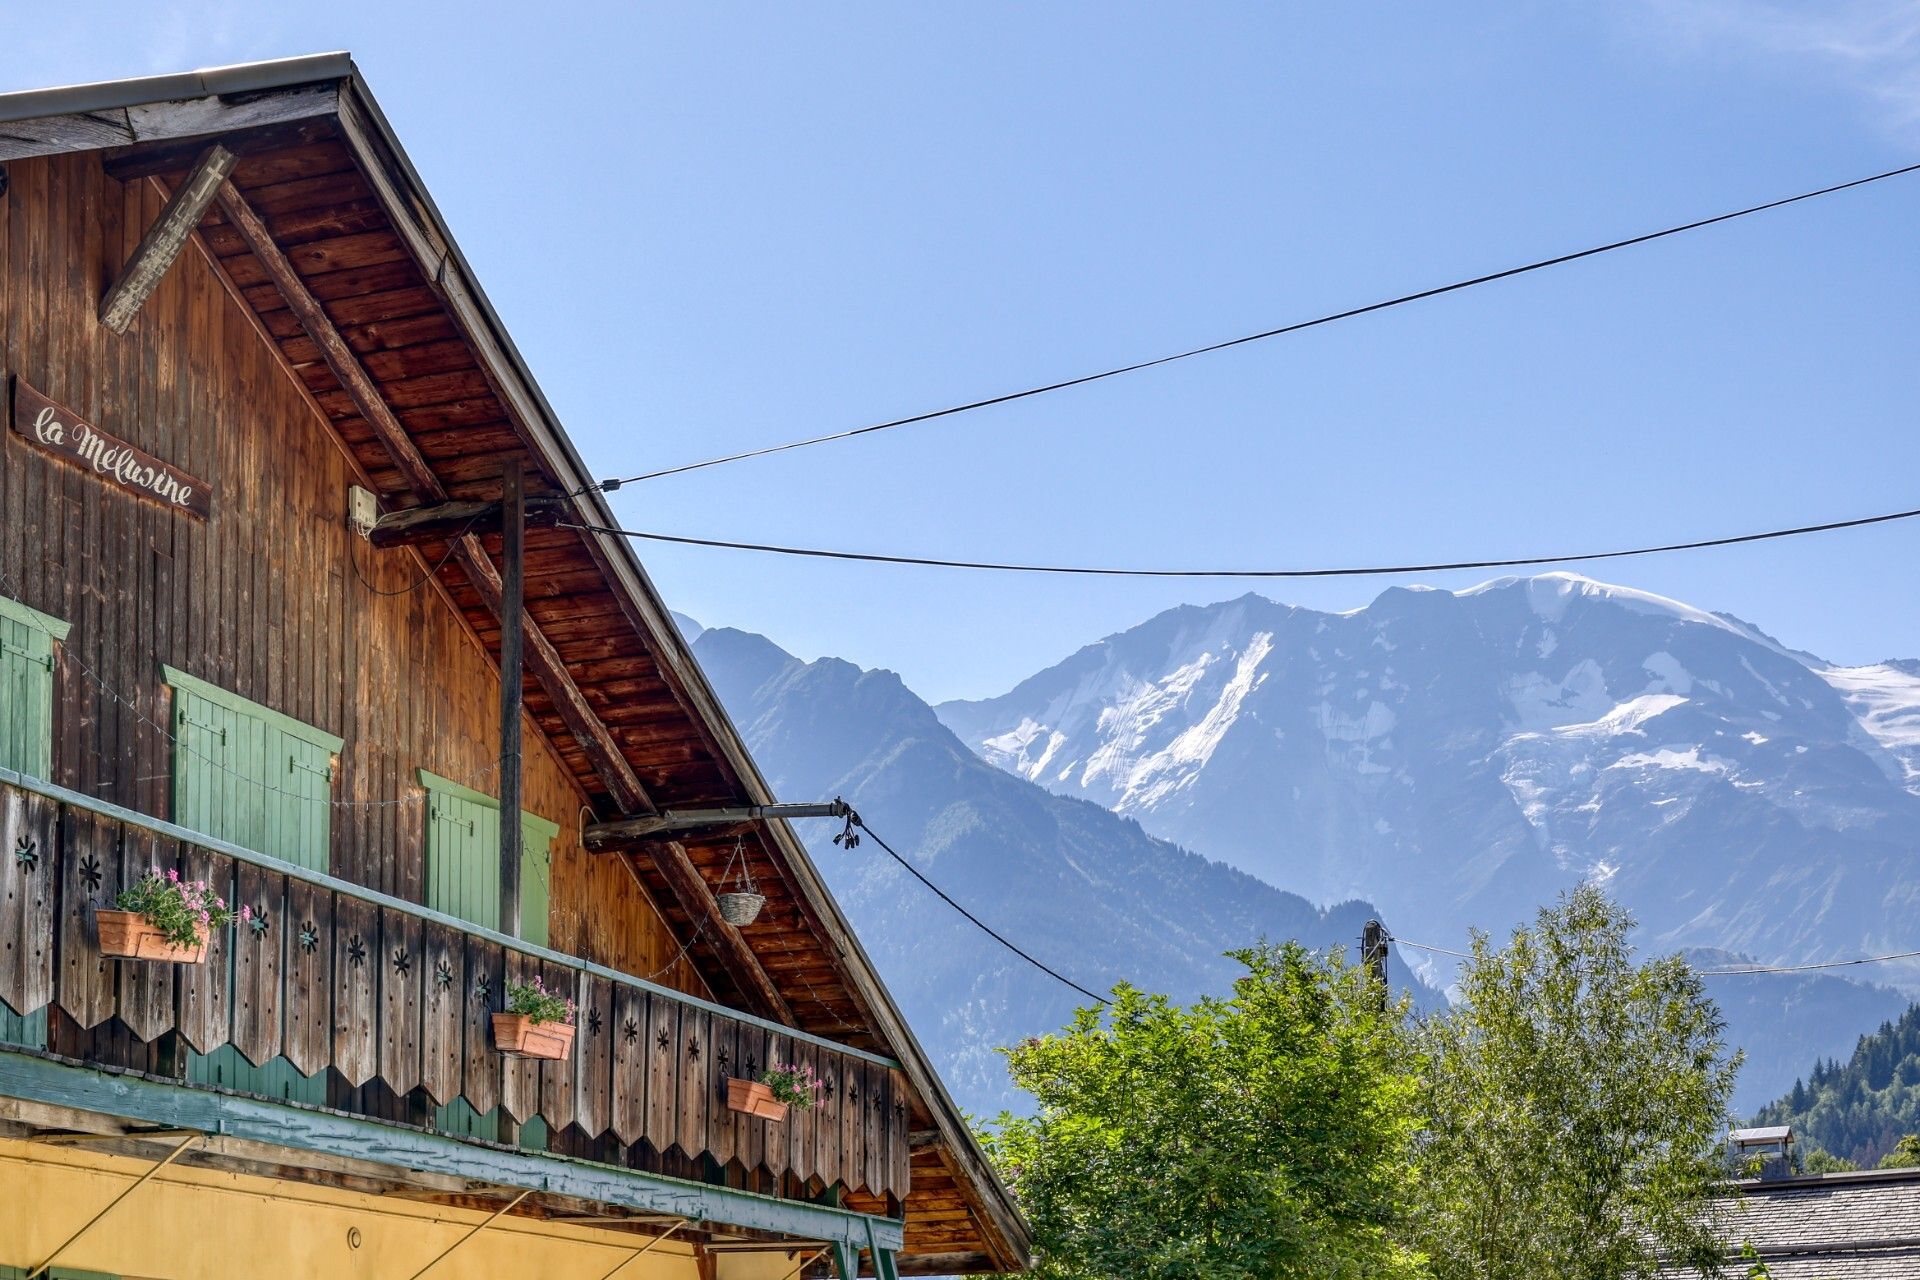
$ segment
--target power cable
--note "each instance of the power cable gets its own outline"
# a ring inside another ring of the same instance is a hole
[[[706,459],[593,484],[566,495],[572,497],[597,489],[611,493],[622,486],[918,424],[1072,388],[1417,302],[1631,247],[1920,171],[1918,163],[1580,250],[1314,317],[1258,332],[1096,372],[884,422]]]
[[[1102,567],[977,561],[869,553],[690,537],[591,524],[560,522],[557,527],[672,544],[844,561],[1035,574],[1159,578],[1221,578],[1300,579],[1372,576],[1523,567],[1625,558],[1737,545],[1875,525],[1920,517],[1920,508],[1884,514],[1724,537],[1615,550],[1493,559],[1337,568],[1287,569],[1162,569],[1127,567]]]
[[[1920,957],[1920,949],[1878,955],[1793,965],[1753,965],[1696,970],[1698,976],[1711,978],[1805,972],[1874,964]],[[1401,946],[1461,959],[1473,959],[1472,953],[1422,943],[1390,934],[1387,940]]]
[[[980,919],[932,881],[910,862],[896,851],[857,814],[849,814],[849,830],[835,837],[835,843],[850,847],[858,842],[859,837],[848,838],[852,827],[857,826],[895,861],[944,902],[980,930],[1020,958],[1054,979],[1103,1007],[1109,1003],[1108,999],[1097,994],[1039,960]]]

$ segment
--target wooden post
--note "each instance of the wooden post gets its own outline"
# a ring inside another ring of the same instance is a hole
[[[499,798],[500,869],[500,929],[511,936],[522,936],[520,877],[522,856],[521,797],[521,721],[523,680],[524,483],[521,458],[512,455],[503,463],[502,496],[503,548],[500,661],[501,722]]]
[[[1384,925],[1379,920],[1370,920],[1365,924],[1361,938],[1361,959],[1368,971],[1380,1009],[1384,1012],[1389,1000],[1387,965],[1389,938]]]

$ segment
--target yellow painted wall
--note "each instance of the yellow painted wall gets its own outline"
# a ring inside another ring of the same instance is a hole
[[[58,1266],[154,1280],[407,1280],[487,1214],[184,1166],[176,1162],[137,1189],[58,1260]],[[77,1149],[0,1140],[0,1263],[31,1268],[151,1166],[144,1162]],[[428,1280],[599,1280],[646,1241],[628,1234],[504,1217],[431,1269]],[[696,1280],[698,1272],[690,1247],[670,1241],[619,1271],[617,1280]],[[800,1260],[784,1253],[718,1256],[719,1280],[781,1280]]]

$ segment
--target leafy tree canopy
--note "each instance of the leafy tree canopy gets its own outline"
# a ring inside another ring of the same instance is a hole
[[[1724,1247],[1711,1212],[1737,1059],[1727,1056],[1720,1016],[1697,976],[1679,956],[1639,961],[1627,941],[1633,919],[1592,886],[1568,893],[1497,951],[1484,935],[1476,938],[1452,1009],[1424,1024],[1428,1124],[1414,1240],[1431,1258],[1439,1280],[1626,1279],[1659,1275],[1663,1256],[1718,1275]]]
[[[1039,1104],[1032,1118],[1003,1116],[988,1142],[1021,1198],[1039,1244],[1038,1275],[1048,1280],[1113,1277],[1147,1280],[1206,1280],[1417,1276],[1419,1262],[1393,1239],[1409,1203],[1419,1080],[1403,1033],[1404,1008],[1382,1009],[1361,971],[1291,944],[1232,953],[1246,969],[1228,998],[1205,998],[1188,1009],[1122,985],[1106,1010],[1083,1009],[1067,1030],[1007,1050],[1013,1077]]]

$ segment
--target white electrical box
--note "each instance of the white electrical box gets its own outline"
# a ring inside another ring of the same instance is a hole
[[[352,529],[361,536],[366,538],[380,515],[378,497],[366,488],[356,485],[349,488],[349,522]]]

